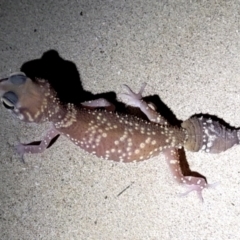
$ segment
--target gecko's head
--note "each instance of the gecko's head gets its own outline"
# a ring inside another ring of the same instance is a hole
[[[12,74],[9,78],[1,79],[0,82],[0,95],[1,101],[4,107],[18,118],[23,121],[28,122],[40,122],[47,121],[48,101],[48,96],[50,95],[51,91],[48,83],[44,80],[37,79],[36,83],[29,78],[24,74],[25,73],[20,72]]]

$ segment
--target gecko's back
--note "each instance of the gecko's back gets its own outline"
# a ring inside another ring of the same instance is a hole
[[[68,137],[77,145],[83,149],[101,158],[127,162],[136,160],[136,161],[148,159],[159,154],[162,150],[172,147],[178,147],[183,145],[185,138],[185,132],[181,129],[171,127],[168,125],[162,125],[143,120],[131,115],[121,115],[111,112],[99,110],[92,110],[80,109],[76,112],[73,106],[69,112],[74,112],[77,121],[73,121],[68,127],[61,127],[60,123],[54,122],[56,129]]]

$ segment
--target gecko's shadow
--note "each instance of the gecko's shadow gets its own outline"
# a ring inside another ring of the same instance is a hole
[[[107,92],[99,94],[92,94],[91,92],[84,90],[82,84],[80,74],[77,69],[76,65],[72,62],[64,59],[59,55],[57,51],[53,50],[48,50],[50,51],[45,52],[40,59],[36,59],[26,62],[21,66],[20,70],[26,74],[30,78],[34,81],[34,77],[46,79],[57,93],[58,96],[62,103],[72,103],[78,105],[82,102],[96,99],[100,98],[104,98],[111,102],[115,105],[123,109],[123,104],[119,104],[116,100],[116,94],[113,92]]]
[[[80,73],[78,71],[76,66],[73,62],[63,59],[56,50],[49,50],[43,54],[41,58],[32,60],[24,63],[21,67],[20,70],[26,74],[30,78],[34,81],[34,78],[43,78],[48,80],[50,84],[56,92],[62,103],[72,103],[78,105],[82,102],[96,99],[101,98],[105,98],[115,106],[117,111],[120,112],[136,115],[141,118],[146,119],[145,115],[139,110],[134,108],[129,107],[125,107],[125,105],[117,100],[116,93],[112,91],[98,94],[94,94],[88,91],[84,90],[82,85]],[[143,98],[148,102],[150,102],[157,106],[156,110],[164,117],[166,118],[171,125],[179,125],[180,123],[172,112],[161,100],[157,95],[150,96]]]

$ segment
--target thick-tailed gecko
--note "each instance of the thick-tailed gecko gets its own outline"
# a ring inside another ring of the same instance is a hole
[[[236,144],[239,144],[240,131],[237,129],[229,129],[222,125],[217,121],[202,116],[190,118],[189,120],[183,122],[181,127],[176,127],[172,126],[159,114],[142,99],[142,93],[145,86],[144,84],[137,95],[126,85],[126,92],[118,96],[127,104],[141,109],[150,121],[140,119],[135,116],[116,113],[117,112],[95,109],[89,109],[89,107],[108,107],[110,104],[104,99],[95,100],[91,102],[85,102],[78,106],[71,104],[62,104],[56,93],[51,87],[47,80],[41,79],[30,79],[25,74],[20,72],[12,75],[8,78],[0,80],[0,95],[3,106],[19,119],[26,122],[51,122],[52,126],[38,145],[26,144],[19,143],[16,147],[17,152],[22,156],[26,153],[39,153],[44,151],[48,146],[53,138],[60,134],[65,136],[82,149],[103,159],[125,162],[140,161],[148,159],[163,153],[170,167],[174,178],[180,183],[188,187],[186,194],[192,191],[196,191],[202,200],[202,190],[211,186],[204,177],[191,175],[185,176],[182,171],[178,152],[179,148],[185,148],[191,151],[203,151],[212,153],[216,153],[224,151]]]

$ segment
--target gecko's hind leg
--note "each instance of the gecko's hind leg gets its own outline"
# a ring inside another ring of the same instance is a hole
[[[188,195],[188,194],[193,191],[197,191],[196,192],[200,200],[203,201],[202,191],[207,188],[212,188],[219,184],[218,183],[208,184],[204,176],[196,176],[191,172],[188,173],[188,175],[184,175],[182,169],[180,161],[181,161],[178,149],[173,147],[163,151],[163,155],[164,154],[171,171],[175,180],[181,184],[182,184],[188,188],[188,190],[184,193],[180,194],[180,196],[184,196]]]

